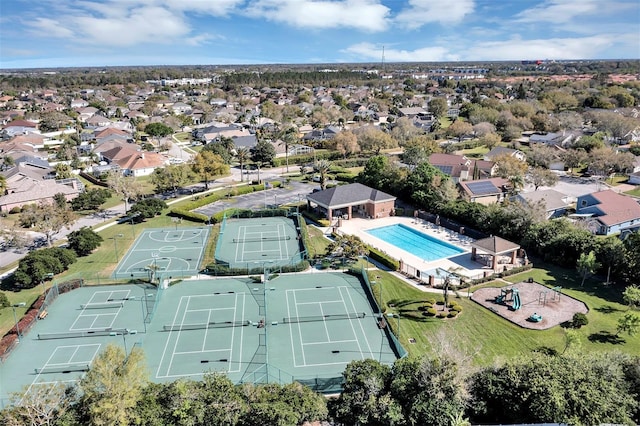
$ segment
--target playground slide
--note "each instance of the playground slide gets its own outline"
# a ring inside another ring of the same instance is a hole
[[[520,309],[521,305],[521,301],[519,293],[516,288],[516,290],[513,291],[513,299],[512,308],[513,310],[517,310]]]

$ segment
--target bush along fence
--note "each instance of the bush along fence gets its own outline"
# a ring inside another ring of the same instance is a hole
[[[4,335],[0,341],[0,361],[4,362],[10,353],[18,344],[21,336],[28,333],[37,320],[45,317],[48,308],[59,295],[83,286],[83,280],[74,280],[59,284],[55,284],[46,291],[46,295],[40,295],[27,310],[24,316]]]

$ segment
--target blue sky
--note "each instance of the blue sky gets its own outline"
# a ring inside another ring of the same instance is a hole
[[[81,66],[225,64],[381,62],[383,45],[387,62],[473,61],[539,59],[593,59],[640,58],[640,1],[636,0],[0,0],[0,68],[23,68]]]

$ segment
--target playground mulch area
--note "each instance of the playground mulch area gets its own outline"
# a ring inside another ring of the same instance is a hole
[[[520,309],[512,310],[512,301],[508,296],[505,303],[496,303],[496,297],[500,295],[503,288],[489,287],[476,290],[472,295],[471,299],[486,308],[506,319],[524,328],[542,330],[547,329],[572,320],[574,314],[579,312],[586,314],[589,310],[584,303],[565,294],[560,289],[560,295],[550,288],[537,283],[521,282],[507,288],[517,289],[520,295],[521,305]],[[530,317],[534,314],[540,315],[543,319],[539,322],[530,321]]]

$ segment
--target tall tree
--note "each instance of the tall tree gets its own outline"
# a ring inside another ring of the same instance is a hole
[[[235,156],[237,161],[239,162],[241,175],[241,183],[244,179],[244,166],[250,158],[250,152],[248,148],[244,147],[240,147],[238,148],[237,148],[235,152],[236,152]]]
[[[65,208],[61,208],[55,204],[42,202],[37,205],[26,206],[20,216],[20,221],[23,226],[27,225],[34,228],[37,231],[45,234],[49,247],[53,242],[53,237],[61,231],[65,227],[70,228],[76,220],[76,215],[70,210]]]
[[[588,253],[581,253],[579,258],[577,262],[577,269],[582,277],[581,286],[583,286],[586,278],[593,274],[600,266],[596,259],[595,252],[591,251]]]
[[[342,154],[345,159],[349,156],[354,154],[360,151],[360,147],[356,136],[353,132],[349,131],[342,131],[337,134],[333,140],[334,145],[336,150]]]
[[[205,188],[208,189],[209,180],[215,176],[221,176],[229,173],[229,165],[224,162],[223,158],[218,155],[208,151],[202,151],[193,157],[191,165],[193,171],[200,176],[200,177],[205,183]]]
[[[274,158],[276,153],[273,144],[266,140],[259,140],[255,147],[251,148],[251,160],[258,165],[258,172],[260,174],[260,168],[266,164],[271,164]],[[258,174],[258,182],[260,180],[260,175]]]
[[[135,423],[135,408],[141,399],[143,389],[148,380],[148,374],[144,362],[144,352],[135,346],[128,356],[120,346],[109,344],[94,360],[89,371],[80,382],[83,404],[88,410],[92,425],[103,425],[126,426]]]
[[[429,111],[438,119],[445,115],[448,109],[448,105],[446,99],[440,97],[432,99],[429,103],[428,106]]]
[[[623,316],[618,319],[616,336],[618,336],[625,331],[629,336],[633,336],[640,331],[640,316],[633,312],[626,312]]]
[[[322,159],[314,162],[314,172],[319,173],[319,178],[321,190],[326,189],[326,184],[327,176],[329,172],[331,167],[331,163],[327,160]]]
[[[72,172],[71,168],[68,164],[60,162],[61,163],[56,164],[55,168],[56,178],[59,179],[68,179],[72,177]]]
[[[125,176],[121,173],[117,171],[113,171],[108,174],[106,181],[109,187],[117,194],[118,194],[125,203],[125,214],[128,210],[128,206],[131,201],[136,199],[143,194],[143,190],[142,185],[132,176]]]
[[[540,186],[554,186],[558,181],[558,176],[550,170],[545,168],[535,167],[530,169],[528,174],[526,178],[527,182],[531,183],[534,187],[536,192]]]
[[[173,134],[173,129],[169,126],[162,123],[157,122],[155,123],[151,123],[145,126],[144,132],[151,136],[156,138],[158,143],[158,148],[160,145],[160,138],[168,136]]]
[[[177,164],[175,165],[170,165],[163,168],[157,168],[151,175],[151,183],[156,186],[157,193],[160,193],[170,191],[177,193],[177,189],[191,181],[192,173],[191,167],[187,164]]]
[[[17,393],[11,395],[10,405],[0,416],[0,422],[4,420],[6,426],[20,426],[24,425],[39,426],[47,426],[57,424],[56,421],[62,417],[70,408],[75,401],[75,396],[71,388],[64,382],[51,382],[49,383],[40,383],[34,386],[30,386],[27,390]]]

